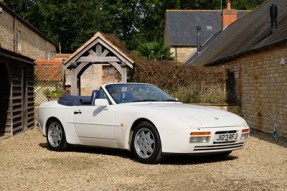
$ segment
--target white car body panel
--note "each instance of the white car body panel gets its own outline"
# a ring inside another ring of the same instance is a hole
[[[186,153],[190,154],[197,153],[209,153],[226,151],[230,151],[242,148],[246,140],[240,140],[242,129],[247,129],[249,128],[244,119],[234,114],[225,111],[212,109],[206,107],[198,106],[176,102],[138,102],[132,103],[116,104],[110,95],[108,95],[112,102],[108,107],[91,105],[87,106],[67,106],[59,104],[55,101],[52,101],[41,104],[39,108],[39,125],[43,135],[46,136],[46,126],[47,122],[51,117],[59,120],[63,126],[66,136],[67,143],[81,145],[97,146],[130,150],[131,135],[132,133],[131,128],[136,121],[142,119],[147,120],[155,126],[159,134],[163,153]],[[214,144],[214,134],[219,131],[235,131],[238,135],[238,139],[234,142],[230,143]],[[211,131],[211,140],[207,143],[190,143],[189,141],[191,132],[200,132],[203,131]],[[106,91],[105,86],[101,87]]]

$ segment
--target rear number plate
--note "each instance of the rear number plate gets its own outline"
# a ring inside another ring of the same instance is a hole
[[[215,142],[229,142],[236,141],[237,139],[238,134],[236,133],[227,133],[223,134],[215,134]]]

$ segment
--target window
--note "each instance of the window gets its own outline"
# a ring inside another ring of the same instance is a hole
[[[21,31],[17,30],[16,43],[16,50],[17,52],[21,52],[22,48],[21,50]]]
[[[47,60],[51,60],[51,53],[48,49],[46,52],[46,58]]]

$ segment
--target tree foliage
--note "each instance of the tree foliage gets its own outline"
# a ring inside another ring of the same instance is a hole
[[[168,46],[165,45],[163,41],[159,42],[153,41],[152,42],[140,43],[136,50],[132,52],[140,58],[148,60],[155,60],[153,61],[162,60],[170,60],[172,59],[171,54],[169,50]]]
[[[190,1],[184,0],[171,0],[167,1],[153,0],[64,0],[4,0],[4,2],[16,12],[56,43],[61,44],[62,52],[72,52],[90,38],[95,33],[98,31],[105,33],[113,33],[126,43],[128,49],[133,50],[140,49],[141,43],[152,42],[160,43],[164,40],[165,13],[167,9],[220,9],[223,3],[225,7],[225,0],[194,0]],[[252,9],[262,3],[265,0],[234,0],[233,7],[237,9]]]

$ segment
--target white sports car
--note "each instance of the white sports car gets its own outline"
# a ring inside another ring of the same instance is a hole
[[[204,107],[181,103],[154,85],[141,83],[118,83],[103,85],[99,90],[95,90],[91,96],[64,96],[57,101],[52,101],[41,104],[39,108],[39,126],[43,135],[47,137],[47,142],[50,148],[57,151],[64,150],[69,144],[95,146],[130,150],[138,161],[144,163],[158,163],[164,154],[216,154],[221,156],[225,156],[229,154],[234,150],[242,148],[249,137],[249,128],[245,120],[234,114],[220,110],[216,110]]]

